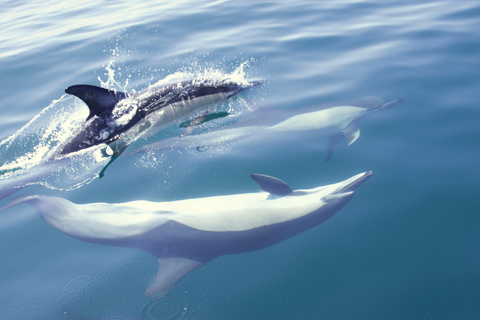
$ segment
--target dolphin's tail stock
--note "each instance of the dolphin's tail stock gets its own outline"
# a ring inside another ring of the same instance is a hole
[[[8,204],[0,208],[0,211],[2,211],[13,206],[18,205],[16,204],[27,203],[32,205],[38,200],[38,196],[34,196],[21,196],[13,198],[12,198]]]

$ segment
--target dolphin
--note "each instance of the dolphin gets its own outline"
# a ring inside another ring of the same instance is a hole
[[[117,156],[123,152],[129,144],[138,138],[152,135],[172,125],[174,121],[185,121],[191,118],[200,111],[204,112],[201,117],[205,117],[206,107],[233,96],[241,92],[260,85],[261,81],[249,82],[239,82],[229,79],[200,78],[168,83],[152,87],[137,93],[130,94],[90,85],[75,85],[66,88],[65,92],[79,98],[85,102],[89,109],[89,114],[83,126],[76,131],[70,139],[57,148],[56,156],[61,156],[101,144],[107,144],[106,155]]]
[[[348,146],[353,143],[360,137],[360,131],[358,127],[358,122],[365,117],[375,112],[389,108],[405,101],[401,98],[395,100],[372,107],[362,107],[345,105],[337,106],[317,111],[306,112],[296,115],[266,129],[267,132],[285,132],[315,130],[322,131],[329,135],[328,150],[328,154],[325,163],[332,157],[334,146],[346,137]]]
[[[184,137],[190,134],[198,124],[227,116],[227,112],[212,112],[212,105],[223,100],[262,84],[261,81],[248,82],[234,75],[229,77],[201,77],[185,80],[162,80],[162,85],[155,85],[137,93],[129,94],[90,85],[77,85],[69,87],[64,91],[83,100],[89,108],[89,114],[85,122],[64,141],[60,141],[56,138],[37,144],[34,149],[42,151],[46,147],[43,143],[56,145],[54,150],[44,153],[27,153],[28,162],[20,163],[16,157],[8,163],[0,164],[0,201],[25,187],[60,172],[64,172],[73,165],[80,180],[72,181],[71,185],[61,186],[67,189],[80,186],[97,175],[101,178],[110,164],[136,139],[153,135],[178,121],[185,127]],[[4,151],[15,154],[8,146],[11,142],[10,138],[0,143],[2,156]],[[52,134],[57,128],[53,126],[46,129],[53,136],[65,136]],[[29,148],[30,143],[18,143],[19,147]],[[33,120],[18,132],[16,136],[31,124]]]
[[[258,140],[264,138],[271,138],[270,140],[280,141],[284,142],[287,138],[283,134],[290,135],[296,132],[314,132],[316,136],[324,136],[329,137],[327,148],[328,153],[325,162],[331,159],[335,146],[345,138],[349,146],[360,137],[360,131],[358,127],[360,120],[378,111],[392,107],[404,101],[402,98],[387,102],[377,97],[365,97],[354,100],[332,103],[324,105],[293,110],[279,110],[268,107],[261,107],[245,115],[245,119],[233,125],[217,130],[212,130],[201,134],[169,138],[141,148],[132,154],[161,150],[176,149],[186,149],[195,148],[200,151],[204,151],[211,147],[247,139]]]
[[[262,249],[287,239],[314,227],[330,218],[351,200],[357,187],[364,183],[373,173],[365,172],[337,183],[319,187],[294,191],[282,180],[265,175],[257,174],[251,175],[263,191],[252,193],[228,195],[164,202],[137,201],[115,204],[105,203],[75,204],[62,198],[37,195],[20,197],[12,200],[5,208],[20,203],[27,203],[33,206],[41,217],[54,228],[77,239],[96,244],[136,248],[152,254],[158,258],[160,266],[158,272],[144,293],[149,296],[157,296],[165,293],[175,284],[189,273],[215,258],[223,255],[236,254]]]

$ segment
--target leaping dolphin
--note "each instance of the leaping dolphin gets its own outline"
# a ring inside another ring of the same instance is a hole
[[[252,178],[258,183],[263,192],[209,197],[166,202],[137,201],[115,204],[103,203],[75,204],[62,198],[45,196],[25,196],[14,199],[7,207],[24,202],[32,205],[43,219],[57,230],[83,241],[99,244],[135,248],[148,252],[158,257],[160,266],[158,272],[145,292],[149,296],[156,296],[165,292],[189,273],[213,259],[222,255],[235,254],[262,249],[287,239],[326,221],[351,200],[357,187],[364,183],[373,173],[364,172],[338,183],[309,189],[293,191],[284,181],[265,175],[253,174]]]
[[[175,121],[185,121],[192,118],[195,114],[203,110],[205,115],[205,108],[222,100],[227,99],[239,93],[259,85],[261,81],[251,82],[238,82],[231,79],[220,79],[200,78],[171,83],[154,87],[132,94],[110,90],[90,85],[76,85],[66,88],[65,92],[81,99],[86,103],[90,111],[85,123],[69,140],[58,148],[57,155],[64,155],[104,143],[108,146],[106,153],[113,156],[117,156],[124,151],[127,146],[137,138],[155,134],[169,126]]]

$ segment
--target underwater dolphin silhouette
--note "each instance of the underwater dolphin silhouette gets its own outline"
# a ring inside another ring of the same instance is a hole
[[[279,110],[268,107],[261,107],[244,116],[240,122],[234,125],[200,134],[176,137],[162,140],[134,151],[132,154],[173,149],[188,149],[195,148],[200,151],[205,151],[210,147],[238,141],[247,138],[255,140],[266,138],[270,141],[280,141],[284,143],[286,137],[279,134],[291,135],[295,132],[315,132],[315,136],[324,136],[329,137],[327,148],[328,153],[325,162],[332,157],[335,146],[346,138],[348,146],[356,141],[360,135],[358,124],[361,119],[376,112],[396,105],[404,101],[400,98],[386,103],[378,97],[365,97],[356,100],[336,102],[319,106],[290,110]]]
[[[165,293],[169,288],[189,273],[213,259],[222,255],[235,254],[262,249],[292,237],[325,221],[331,217],[351,200],[357,188],[371,176],[373,172],[364,172],[338,183],[309,189],[293,191],[286,183],[276,178],[253,173],[252,178],[259,184],[263,191],[255,193],[228,195],[164,202],[137,201],[115,204],[106,203],[76,204],[59,197],[39,196],[25,196],[14,199],[5,208],[23,202],[32,205],[43,219],[54,228],[77,239],[97,244],[135,248],[148,252],[158,257],[160,266],[158,272],[145,292],[149,297]]]
[[[329,135],[328,150],[328,154],[325,163],[332,157],[335,145],[346,138],[348,146],[353,143],[360,137],[360,131],[358,127],[358,122],[365,117],[373,113],[397,105],[405,100],[401,98],[369,108],[364,107],[344,105],[327,108],[322,110],[307,112],[296,115],[266,129],[269,132],[285,132],[315,130],[322,131]]]
[[[198,78],[157,86],[132,94],[102,88],[90,85],[76,85],[66,88],[65,92],[81,99],[86,103],[90,111],[85,123],[71,138],[58,148],[56,155],[64,155],[104,143],[108,146],[105,151],[107,155],[116,156],[123,152],[130,143],[141,136],[153,135],[171,125],[173,121],[184,121],[190,118],[205,107],[231,97],[239,93],[262,84],[258,81],[249,83],[245,82],[239,82],[227,79]]]

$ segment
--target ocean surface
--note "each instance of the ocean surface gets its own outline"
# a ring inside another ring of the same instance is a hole
[[[326,222],[288,240],[259,251],[220,257],[188,275],[164,297],[153,300],[143,294],[158,266],[157,258],[143,251],[81,242],[50,227],[29,205],[16,205],[0,212],[0,314],[2,319],[439,319],[480,319],[480,1],[360,1],[139,1],[8,1],[3,1],[0,16],[0,162],[2,187],[40,162],[61,136],[71,131],[88,112],[82,101],[64,93],[66,86],[86,83],[129,92],[142,90],[171,75],[238,75],[248,80],[264,80],[263,86],[225,102],[226,107],[240,117],[259,106],[288,111],[374,95],[388,101],[403,98],[405,102],[362,119],[359,139],[349,146],[343,141],[325,164],[327,138],[314,135],[272,139],[263,143],[228,143],[207,152],[156,149],[140,153],[133,152],[169,136],[166,132],[135,143],[107,169],[103,178],[80,162],[24,188],[0,201],[0,208],[12,197],[37,194],[59,196],[76,203],[107,202],[112,203],[138,200],[165,201],[259,191],[259,187],[248,175],[261,172],[284,180],[294,189],[310,188],[337,182],[364,171],[373,170],[374,176],[358,189],[352,201]]]

